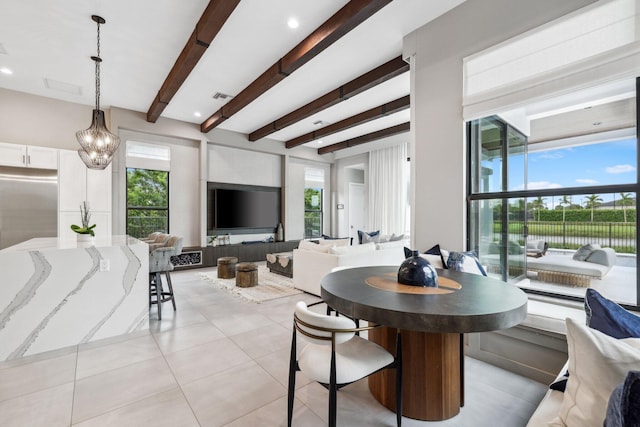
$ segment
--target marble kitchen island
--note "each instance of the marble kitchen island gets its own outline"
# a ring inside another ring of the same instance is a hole
[[[0,361],[7,360],[132,332],[148,328],[148,244],[127,236],[96,237],[95,242],[78,242],[74,239],[42,238],[32,239],[0,251]]]

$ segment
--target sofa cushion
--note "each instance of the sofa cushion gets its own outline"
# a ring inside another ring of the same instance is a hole
[[[640,338],[640,317],[633,314],[614,302],[604,297],[594,289],[588,288],[586,291],[584,304],[586,316],[586,325],[615,338]]]
[[[404,242],[400,240],[398,241],[391,241],[380,243],[376,243],[376,249],[379,250],[383,250],[387,249],[392,248],[404,247]]]
[[[352,246],[338,246],[329,248],[329,253],[337,255],[358,254],[373,252],[375,252],[376,248],[376,244],[372,242],[366,243],[360,245]]]
[[[640,371],[629,371],[624,382],[614,389],[608,403],[605,421],[603,427],[631,427],[640,426]]]
[[[550,425],[555,426],[566,426],[599,427],[603,425],[608,401],[613,389],[624,380],[627,372],[632,369],[640,369],[640,339],[632,338],[618,340],[567,317],[566,321],[569,362],[569,377],[559,415]]]
[[[447,267],[452,270],[487,276],[486,272],[480,263],[474,252],[460,252],[450,251],[447,261]]]
[[[366,243],[373,237],[379,236],[380,232],[379,230],[370,232],[367,232],[360,230],[357,231],[358,234],[359,244]],[[366,237],[366,242],[365,239],[365,235]]]
[[[585,261],[591,254],[595,249],[600,249],[600,246],[596,244],[587,244],[582,246],[574,253],[574,254],[572,258],[577,261]]]
[[[319,245],[338,246],[348,246],[352,243],[351,242],[350,238],[338,239],[326,239],[322,238],[324,239],[318,239],[317,242]]]
[[[304,240],[301,240],[298,246],[299,249],[312,251],[324,253],[329,253],[329,249],[332,248],[328,245],[322,245]]]

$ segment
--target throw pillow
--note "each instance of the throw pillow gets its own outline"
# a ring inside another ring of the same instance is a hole
[[[624,382],[614,389],[608,403],[605,421],[603,427],[631,427],[640,426],[640,371],[629,371]]]
[[[369,238],[377,236],[381,233],[380,232],[379,230],[371,232],[367,232],[360,230],[357,231],[358,235],[359,242],[360,244],[364,243],[368,243],[365,241],[363,241],[363,238],[366,234],[368,238]]]
[[[316,242],[321,245],[336,246],[346,246],[350,245],[350,241],[348,237],[343,239],[320,239]]]
[[[447,267],[452,270],[487,276],[486,272],[480,263],[474,252],[460,252],[450,251],[447,261]]]
[[[437,268],[441,268],[448,269],[447,265],[448,253],[440,248],[439,244],[436,244],[436,245],[424,252],[424,254],[429,255],[439,256],[441,263],[440,261],[441,266],[439,267],[435,264],[431,263]],[[426,259],[430,260],[430,258]],[[446,252],[446,257],[445,255]]]
[[[404,239],[404,234],[398,235],[397,235],[394,233],[390,236],[389,241],[391,242],[396,241],[400,241]]]
[[[618,340],[567,317],[566,322],[569,360],[568,364],[570,374],[566,387],[559,415],[550,425],[561,426],[598,427],[603,425],[609,398],[614,388],[623,381],[628,370],[640,368],[640,339],[632,338]]]
[[[520,245],[516,242],[512,241],[508,241],[508,247],[507,245],[508,254],[522,254],[525,252],[524,251]]]
[[[323,234],[322,237],[325,240],[343,240],[348,239],[349,243],[347,244],[351,245],[353,240],[353,238],[351,237],[333,237]]]
[[[596,244],[587,244],[582,246],[574,253],[573,258],[574,260],[581,261],[585,261],[592,252],[596,249],[600,249],[600,246]]]
[[[330,254],[341,255],[363,254],[373,252],[376,250],[376,244],[372,242],[366,243],[360,245],[350,246],[342,246],[332,247],[328,250]]]
[[[555,390],[559,391],[564,392],[566,388],[566,384],[568,380],[569,376],[569,371],[567,370],[562,376],[552,383],[549,387],[551,390]]]
[[[302,250],[306,250],[324,253],[328,253],[331,246],[327,245],[322,245],[315,243],[310,242],[305,240],[301,240],[299,244],[298,248]]]
[[[604,297],[599,292],[589,287],[586,291],[584,304],[586,316],[586,325],[615,338],[640,338],[640,317],[633,314],[614,302]]]

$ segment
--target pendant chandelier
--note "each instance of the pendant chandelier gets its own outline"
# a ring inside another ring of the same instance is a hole
[[[100,64],[102,60],[100,57],[100,25],[106,22],[102,17],[96,15],[92,15],[91,19],[97,23],[97,56],[90,56],[95,64],[95,93],[96,105],[93,111],[91,126],[87,129],[76,132],[77,139],[82,148],[78,150],[78,154],[87,167],[91,169],[104,169],[111,163],[113,156],[117,149],[120,143],[120,138],[116,135],[110,132],[106,126],[104,112],[100,108]]]

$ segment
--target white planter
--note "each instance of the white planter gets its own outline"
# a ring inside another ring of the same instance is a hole
[[[77,234],[77,242],[94,242],[95,238],[96,237],[89,235],[91,234]]]

